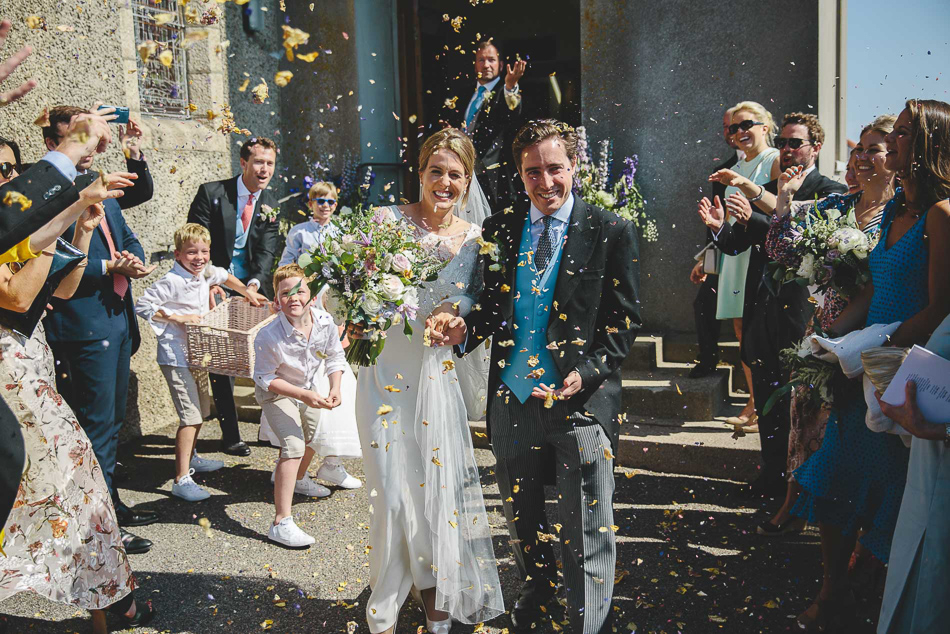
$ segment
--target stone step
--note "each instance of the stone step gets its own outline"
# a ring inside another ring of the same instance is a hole
[[[669,419],[663,425],[632,425],[626,422],[622,427],[618,446],[614,450],[617,464],[624,467],[677,474],[719,478],[741,481],[750,481],[755,478],[759,469],[760,446],[758,436],[753,434],[734,439],[732,427],[719,422],[684,423],[680,420],[676,426]],[[470,422],[475,448],[490,448],[485,422]]]
[[[622,370],[624,374],[632,372],[648,371],[656,368],[658,360],[658,351],[657,340],[662,341],[660,338],[651,336],[642,336],[637,338],[622,366]]]
[[[235,403],[237,409],[238,419],[245,422],[259,423],[261,418],[261,410],[255,397],[255,391],[253,382],[248,379],[238,379],[235,383],[234,393]]]
[[[686,333],[684,334],[674,334],[662,338],[662,349],[659,361],[669,363],[686,363],[692,365],[698,361],[699,349],[695,334]],[[741,370],[740,345],[738,341],[719,341],[720,365],[730,366],[736,370],[731,373],[731,391],[735,392],[740,390],[747,393],[749,389],[744,374]],[[724,324],[723,328],[731,328],[731,324]]]
[[[636,378],[624,378],[622,382],[623,388],[623,410],[629,418],[650,418],[692,420],[712,420],[727,407],[729,395],[726,374],[719,372],[703,378],[691,379],[686,376],[688,368],[661,368],[647,372],[638,372]]]

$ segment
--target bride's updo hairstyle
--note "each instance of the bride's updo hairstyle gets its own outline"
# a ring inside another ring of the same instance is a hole
[[[445,128],[430,136],[423,144],[419,153],[419,174],[421,178],[427,167],[430,158],[438,149],[447,149],[455,153],[461,161],[470,184],[473,176],[476,157],[475,149],[469,137],[456,128]],[[462,207],[466,204],[470,189],[469,185],[459,202]]]

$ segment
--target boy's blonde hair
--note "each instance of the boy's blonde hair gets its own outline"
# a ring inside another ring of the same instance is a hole
[[[325,197],[331,193],[335,200],[338,195],[338,191],[333,183],[324,181],[320,182],[317,182],[309,188],[308,197],[311,201],[319,197]]]
[[[310,281],[303,269],[296,263],[291,263],[278,267],[274,273],[273,278],[273,288],[276,295],[279,284],[284,280],[297,277],[302,278],[305,282]]]
[[[186,242],[193,241],[195,242],[200,241],[205,242],[210,248],[211,242],[211,238],[209,230],[204,226],[194,223],[187,223],[175,232],[174,237],[175,250],[180,251]]]

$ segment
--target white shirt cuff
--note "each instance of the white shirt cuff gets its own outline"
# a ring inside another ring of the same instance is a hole
[[[110,260],[101,260],[102,275],[104,276],[108,274],[107,266],[109,261]]]
[[[65,154],[55,151],[49,151],[41,160],[49,162],[60,171],[62,175],[70,181],[73,182],[78,174],[77,168]]]

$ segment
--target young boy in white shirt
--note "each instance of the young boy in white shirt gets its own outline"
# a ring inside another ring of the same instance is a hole
[[[174,237],[176,263],[170,271],[149,287],[136,303],[135,312],[152,326],[158,340],[157,360],[166,379],[180,422],[176,437],[176,474],[171,494],[191,502],[207,499],[211,494],[194,482],[192,475],[197,472],[210,472],[223,468],[223,462],[197,456],[195,445],[203,421],[210,411],[210,400],[206,373],[188,368],[186,349],[187,339],[185,324],[197,324],[209,307],[209,290],[212,285],[224,285],[245,296],[252,305],[260,306],[267,301],[265,297],[246,287],[241,281],[224,269],[210,264],[210,232],[201,225],[189,223],[177,230]]]
[[[313,305],[305,273],[299,265],[294,263],[279,267],[274,274],[275,301],[279,309],[278,317],[260,330],[256,336],[254,378],[256,385],[256,397],[280,444],[280,458],[275,471],[275,518],[268,534],[268,539],[292,548],[308,548],[315,540],[296,525],[291,515],[292,499],[297,481],[307,477],[306,468],[315,453],[309,445],[320,422],[320,409],[334,409],[341,404],[340,388],[343,372],[347,365],[337,328],[329,314]],[[329,393],[322,397],[315,389],[320,373],[325,373],[329,380]]]

